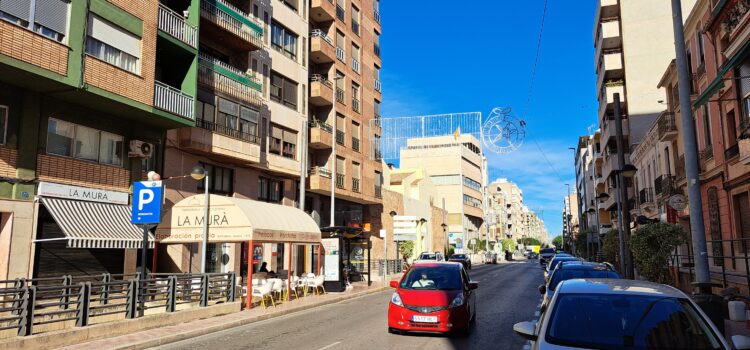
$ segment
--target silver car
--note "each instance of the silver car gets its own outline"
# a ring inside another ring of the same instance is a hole
[[[513,330],[522,337],[532,341],[532,349],[721,349],[731,349],[721,334],[699,307],[684,293],[670,286],[642,281],[611,279],[574,279],[561,282],[548,305],[541,315],[538,322],[521,322],[514,325]]]

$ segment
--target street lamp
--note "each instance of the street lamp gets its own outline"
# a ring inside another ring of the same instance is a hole
[[[397,265],[400,260],[399,255],[399,241],[395,239],[395,217],[398,213],[395,211],[390,211],[389,214],[391,216],[391,220],[393,228],[393,238],[396,244],[396,263]],[[388,243],[386,240],[385,244],[386,248]],[[386,267],[387,265],[387,255],[386,257]]]
[[[442,222],[441,227],[443,229],[444,239],[445,244],[444,245],[444,255],[447,256],[448,249],[448,245],[447,228],[448,224],[447,226],[444,222],[443,224]]]
[[[613,170],[616,179],[617,195],[616,197],[618,210],[618,232],[619,244],[620,262],[621,270],[626,278],[633,278],[632,268],[629,250],[625,248],[625,239],[630,237],[630,218],[627,188],[625,178],[633,177],[637,172],[637,168],[630,164],[626,164],[620,169]]]
[[[206,273],[206,262],[208,238],[209,209],[209,176],[207,170],[200,165],[197,165],[192,168],[190,175],[194,180],[199,181],[204,180],[204,210],[203,231],[203,235],[201,253],[201,273]]]

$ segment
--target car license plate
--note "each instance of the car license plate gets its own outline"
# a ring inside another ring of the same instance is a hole
[[[419,316],[415,315],[411,317],[413,322],[430,323],[435,323],[439,322],[437,316]]]

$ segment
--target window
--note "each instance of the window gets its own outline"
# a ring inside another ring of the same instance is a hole
[[[704,66],[705,62],[705,47],[703,31],[699,29],[696,34],[696,40],[698,47],[698,65],[700,66]],[[701,28],[701,25],[699,23],[698,28]]]
[[[345,21],[345,5],[344,0],[336,0],[336,12],[337,16],[341,21]]]
[[[356,122],[352,121],[351,133],[352,135],[352,146],[351,146],[353,150],[359,152],[360,150],[360,124]]]
[[[352,68],[355,72],[360,73],[360,48],[356,44],[352,43]]]
[[[478,182],[468,177],[464,176],[464,186],[465,186],[472,189],[476,191],[480,191],[481,193],[481,184]]]
[[[217,118],[216,123],[219,125],[225,126],[229,129],[238,129],[239,109],[239,104],[225,99],[219,98],[219,105]]]
[[[376,30],[374,33],[374,41],[373,39],[374,47],[374,53],[376,56],[380,57],[380,45],[379,41],[380,33],[379,34]]]
[[[345,63],[345,50],[346,42],[345,37],[343,33],[337,30],[336,35],[336,51],[337,59]]]
[[[355,112],[359,113],[361,112],[359,95],[360,89],[359,85],[353,82],[352,83],[352,107]]]
[[[711,131],[710,126],[710,116],[708,106],[709,105],[705,104],[703,106],[703,126],[704,132],[703,130],[704,138],[704,147],[711,145],[712,145]]]
[[[691,80],[690,89],[691,94],[694,93],[694,86],[693,73],[694,75],[692,60],[692,54],[690,49],[688,47],[686,54],[686,59],[688,67],[688,72],[690,76]]]
[[[139,74],[138,63],[140,56],[141,39],[114,25],[97,16],[91,15],[88,19],[88,35],[86,45],[86,53],[111,64],[133,73]]]
[[[204,120],[210,123],[215,123],[215,106],[208,102],[204,102],[199,100],[197,103],[196,115],[198,120],[200,121]]]
[[[337,115],[336,128],[336,142],[341,145],[345,145],[345,139],[346,121],[345,117],[340,115]]]
[[[296,60],[297,54],[297,45],[298,35],[274,21],[271,25],[271,43],[273,48],[291,58]]]
[[[464,204],[470,206],[478,208],[481,208],[482,204],[480,200],[474,197],[465,194],[463,195],[464,199]]]
[[[201,166],[207,171],[209,184],[209,193],[226,194],[233,194],[233,178],[234,173],[233,169],[212,165],[213,164],[200,163]],[[198,190],[205,190],[204,185],[205,181],[198,181]]]
[[[271,98],[272,100],[283,104],[290,108],[297,109],[297,95],[298,83],[287,78],[274,71],[271,71]]]
[[[258,136],[258,125],[259,111],[244,107],[241,107],[240,120],[239,130],[243,133],[255,136]]]
[[[276,203],[280,203],[283,199],[284,185],[283,180],[276,180],[263,177],[259,177],[259,196],[258,200],[268,202]]]
[[[2,145],[6,144],[7,130],[8,112],[8,108],[9,107],[0,105],[0,145]]]
[[[298,1],[300,0],[282,0],[285,5],[293,11],[296,12],[298,12],[298,6],[299,8]]]
[[[352,16],[351,24],[352,32],[356,34],[356,35],[360,35],[359,14],[360,13],[358,8],[353,5],[352,4],[351,11],[352,11],[351,18]]]
[[[336,157],[336,174],[339,175],[343,175],[346,173],[345,170],[345,159],[340,157]]]
[[[381,115],[380,114],[380,101],[378,100],[374,100],[374,105],[373,103],[374,111],[374,118],[376,119],[380,119]]]
[[[0,1],[0,18],[12,23],[28,29],[56,41],[61,42],[65,40],[67,34],[68,20],[70,4],[70,0],[40,0],[34,1],[34,10],[31,11],[32,0],[12,0],[10,1]]]
[[[296,154],[297,132],[287,129],[275,124],[271,124],[271,137],[270,152],[276,154],[281,155],[284,157],[292,159],[296,159]]]
[[[52,118],[50,118],[48,124],[46,152],[51,154],[75,158],[99,163],[119,166],[122,165],[122,158],[124,138],[121,136],[68,122]]]

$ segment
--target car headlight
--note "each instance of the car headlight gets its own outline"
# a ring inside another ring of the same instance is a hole
[[[460,293],[456,295],[456,296],[452,301],[449,306],[449,308],[452,308],[462,306],[464,303],[464,297],[463,293]]]
[[[391,303],[398,306],[404,307],[404,305],[401,299],[399,294],[396,292],[394,292],[391,299]]]

